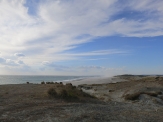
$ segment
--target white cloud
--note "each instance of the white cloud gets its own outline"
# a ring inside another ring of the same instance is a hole
[[[25,63],[24,62],[20,60],[16,62],[21,65]]]
[[[78,67],[79,69],[90,70],[96,70],[99,71],[97,70],[102,71],[122,71],[126,68],[125,67],[117,68],[110,68],[102,66],[97,66],[94,65],[90,66],[82,66]]]
[[[141,1],[143,0],[138,0],[132,1],[128,0],[127,4],[128,3],[130,4],[126,5],[132,8],[130,9],[133,9],[137,11],[147,11],[148,14],[152,12],[160,12],[156,14],[159,15],[159,13],[162,14],[163,12],[163,8],[162,7],[163,1],[161,0],[156,0],[158,1],[152,0],[145,0]]]
[[[78,44],[85,43],[89,41],[97,36],[107,36],[116,34],[120,34],[126,36],[155,36],[162,35],[162,21],[154,20],[148,20],[143,23],[137,22],[139,21],[121,19],[115,20],[111,20],[112,16],[117,14],[124,7],[117,8],[119,1],[115,0],[105,1],[107,0],[81,0],[83,1],[75,0],[66,2],[61,0],[62,1],[55,1],[49,0],[39,3],[38,11],[36,16],[32,16],[28,14],[28,8],[24,6],[25,0],[8,0],[2,0],[0,3],[0,11],[1,15],[0,24],[1,28],[0,31],[1,45],[0,47],[3,52],[5,51],[8,53],[21,51],[23,52],[27,52],[31,55],[56,53],[75,48]],[[146,0],[146,2],[142,2],[137,1],[131,2],[127,2],[129,7],[135,6],[133,9],[137,11],[143,10],[156,9],[162,11],[160,4],[153,4],[147,7],[151,0]],[[91,35],[81,39],[77,39],[78,36],[85,35],[84,34]],[[33,53],[35,50],[37,54]],[[145,3],[143,4],[140,5],[140,3]],[[154,22],[157,21],[157,24]]]
[[[28,66],[22,61],[20,60],[16,61],[18,60],[6,59],[2,57],[0,57],[0,65],[12,67],[15,66],[13,67],[18,66],[23,66],[21,65],[26,66]]]
[[[65,70],[69,70],[70,68],[71,67],[60,65],[56,65],[55,62],[43,61],[42,64],[44,67],[45,65],[44,70],[46,66],[47,67],[53,69],[62,71]]]
[[[113,49],[115,50],[100,50],[87,52],[81,53],[77,53],[71,54],[69,53],[65,54],[61,54],[64,56],[96,56],[107,55],[116,54],[120,54],[129,53],[129,51],[119,50]]]
[[[52,73],[58,74],[62,72],[62,74],[69,75],[95,75],[108,76],[112,76],[116,74],[119,74],[124,73],[125,69],[125,67],[112,68],[101,66],[94,65],[78,66],[71,66],[67,67],[69,66],[59,65],[58,65],[53,62],[45,61],[43,62],[42,63],[42,67],[40,69],[40,73],[45,72],[43,73],[48,73],[49,75],[50,71]]]
[[[2,57],[0,57],[0,64],[4,63],[6,60]]]
[[[88,69],[86,70],[93,69],[107,69],[107,68],[100,66],[82,66],[78,68],[81,69]]]
[[[18,65],[15,61],[10,59],[6,59],[6,61],[5,65],[10,66],[18,66]]]
[[[46,65],[45,66],[50,64],[50,62],[48,61],[44,61],[43,60],[42,65]]]
[[[15,53],[14,56],[20,57],[24,57],[25,55],[21,53]]]
[[[80,56],[93,56],[114,54],[127,53],[126,51],[116,49],[110,50],[102,50],[86,52],[74,53],[66,53],[65,51],[76,48],[81,44],[86,43],[91,41],[97,37],[117,35],[132,37],[140,37],[163,36],[163,9],[162,7],[163,1],[159,0],[158,1],[150,0],[127,0],[122,4],[120,0],[73,0],[69,1],[61,0],[46,0],[38,2],[38,5],[35,14],[30,15],[28,11],[30,7],[25,6],[26,0],[0,0],[0,44],[1,54],[6,58],[11,59],[10,63],[17,62],[19,61],[10,55],[14,55],[18,57],[25,57],[21,60],[26,64],[31,65],[35,65],[45,60],[52,62],[66,60],[76,60]],[[144,15],[145,21],[140,20],[144,18],[136,19],[131,18],[129,19],[124,17],[116,19],[113,17],[118,14],[124,10],[140,12]],[[0,58],[0,62],[4,62],[4,58]],[[23,53],[16,53],[21,52]]]
[[[9,59],[7,59],[0,57],[0,65],[11,66],[17,66],[18,64],[14,62],[16,61]]]

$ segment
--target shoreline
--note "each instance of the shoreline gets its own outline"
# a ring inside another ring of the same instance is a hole
[[[26,84],[27,82],[35,84],[39,84],[44,81],[45,82],[63,82],[67,83],[65,82],[77,81],[79,80],[88,78],[88,76],[16,76],[14,75],[10,76],[12,75],[4,76],[0,75],[0,85],[15,84]]]
[[[63,84],[70,83],[75,86],[81,85],[84,84],[102,84],[111,83],[115,83],[125,81],[127,81],[118,77],[112,76],[114,77],[109,77],[97,76],[97,77],[95,76],[93,77],[82,77],[70,79],[64,80],[50,81],[46,81],[46,80],[43,82],[52,82],[56,83],[55,82],[59,83],[62,82]],[[9,82],[5,83],[3,81],[0,85],[12,85],[23,84],[27,84],[28,81],[20,83],[16,82],[18,83],[7,83]],[[32,81],[34,82],[30,81],[29,84],[41,84],[41,83],[43,80],[39,82]]]
[[[125,80],[121,78],[117,77],[93,77],[91,78],[86,78],[78,81],[74,81],[68,82],[66,83],[72,83],[72,85],[79,86],[77,85],[88,84],[88,85],[95,84],[102,84],[115,83],[127,81],[129,80]]]

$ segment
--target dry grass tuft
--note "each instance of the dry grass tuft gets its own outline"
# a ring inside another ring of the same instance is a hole
[[[47,94],[54,97],[58,97],[56,96],[58,95],[55,89],[54,88],[50,88],[47,92],[49,93]]]
[[[58,85],[53,86],[53,88],[50,88],[47,92],[47,93],[49,96],[57,98],[66,100],[70,101],[77,100],[86,100],[86,98],[94,98],[94,97],[90,95],[85,93],[78,89],[74,86],[68,85],[56,84]]]
[[[128,94],[124,96],[125,100],[138,100],[140,95],[142,94],[146,94],[153,97],[157,97],[159,95],[163,93],[161,92],[135,92],[137,93],[129,94]]]

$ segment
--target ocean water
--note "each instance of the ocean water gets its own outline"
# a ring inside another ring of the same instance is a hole
[[[66,82],[75,81],[75,80],[77,81],[88,77],[84,76],[28,76],[30,75],[26,76],[28,75],[24,76],[20,75],[21,76],[17,75],[0,75],[0,84],[23,84],[27,82],[31,83],[35,83],[39,84],[43,81],[48,82],[54,81],[52,82]]]

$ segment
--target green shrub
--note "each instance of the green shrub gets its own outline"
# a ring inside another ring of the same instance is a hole
[[[72,86],[72,84],[70,83],[66,83],[66,86]]]
[[[53,80],[52,82],[46,82],[46,84],[54,84]],[[45,85],[45,82],[44,83]]]
[[[76,89],[76,86],[72,86],[72,89]]]
[[[57,93],[55,89],[54,88],[50,88],[48,91],[48,95],[55,97],[57,97],[58,94]]]
[[[45,84],[44,80],[43,82],[42,80],[41,84]]]
[[[71,86],[72,85],[67,85],[57,84],[54,88],[50,88],[47,92],[49,96],[54,97],[60,99],[62,99],[66,101],[71,101],[69,102],[73,101],[77,101],[75,102],[79,101],[83,101],[88,99],[89,98],[96,98],[92,96],[81,91],[75,87]]]
[[[68,95],[67,91],[63,89],[60,94],[60,97],[65,98],[69,97],[68,96]]]
[[[71,100],[78,99],[77,95],[76,95],[75,91],[71,90],[66,90],[64,89],[60,92],[59,97],[61,97],[63,99],[67,100]]]

